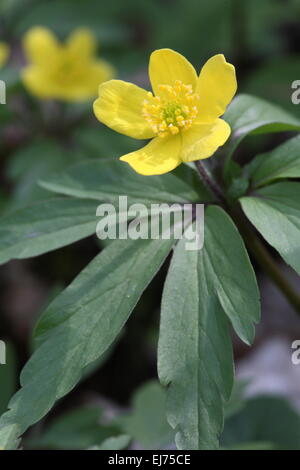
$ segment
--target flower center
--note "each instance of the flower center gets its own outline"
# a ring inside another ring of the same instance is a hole
[[[167,85],[159,85],[160,92],[160,96],[154,96],[150,91],[148,94],[150,100],[144,100],[142,112],[143,116],[150,125],[155,133],[160,137],[164,137],[168,135],[175,135],[190,128],[198,113],[198,107],[199,95],[193,92],[192,85],[185,85],[178,79],[173,86]]]
[[[60,52],[54,65],[49,73],[51,73],[53,80],[58,83],[62,86],[72,85],[82,80],[84,76],[83,74],[85,69],[82,61],[79,61],[71,55],[64,48]]]

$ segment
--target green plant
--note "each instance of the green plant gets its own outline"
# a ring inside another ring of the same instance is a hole
[[[232,159],[234,151],[243,138],[250,134],[300,130],[300,121],[279,108],[252,96],[240,95],[232,103],[224,117],[232,129],[232,137],[224,149],[224,155],[213,158],[218,165],[212,169],[197,161],[195,167],[184,165],[165,175],[144,177],[133,172],[129,167],[111,159],[84,160],[41,182],[43,188],[59,195],[8,214],[1,219],[0,242],[0,258],[2,263],[14,258],[28,258],[64,246],[94,233],[96,225],[95,210],[100,201],[117,202],[119,194],[127,194],[130,200],[146,203],[201,202],[207,204],[205,215],[205,241],[202,251],[185,251],[183,239],[174,247],[174,240],[116,240],[109,244],[48,307],[42,315],[34,331],[36,348],[21,374],[21,387],[9,403],[9,410],[0,418],[0,446],[9,450],[17,447],[20,436],[51,409],[57,400],[67,394],[78,382],[86,367],[104,353],[120,332],[146,287],[173,249],[173,255],[163,293],[158,356],[158,371],[161,382],[167,387],[167,418],[176,433],[176,442],[179,449],[217,449],[223,425],[224,407],[231,396],[233,380],[232,348],[229,328],[231,324],[240,338],[249,345],[254,339],[254,325],[260,318],[259,294],[255,276],[245,246],[282,290],[299,313],[300,300],[298,295],[283,277],[264,240],[279,252],[282,258],[300,274],[299,236],[300,232],[300,184],[289,179],[300,177],[300,137],[294,137],[267,154],[256,156],[249,165],[242,168]]]

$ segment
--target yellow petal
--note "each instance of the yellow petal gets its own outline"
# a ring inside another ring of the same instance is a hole
[[[28,60],[33,63],[42,65],[46,65],[50,66],[51,62],[56,61],[58,52],[60,48],[59,44],[52,32],[45,28],[41,27],[34,27],[26,33],[23,39],[23,46]]]
[[[66,86],[52,79],[44,68],[34,65],[25,68],[22,73],[22,80],[27,89],[34,95],[41,99],[57,99],[65,101],[80,101],[87,100],[94,96],[96,88],[93,89],[94,93],[92,93],[88,83],[80,84],[75,84],[71,82]]]
[[[22,80],[27,89],[34,95],[40,98],[51,98],[56,95],[56,90],[54,90],[51,82],[46,75],[41,67],[34,65],[30,66],[26,66],[23,70],[21,74]]]
[[[112,77],[113,69],[109,64],[100,61],[92,64],[85,69],[84,73],[79,80],[74,80],[71,75],[68,81],[61,82],[60,80],[55,80],[49,72],[47,68],[36,65],[30,65],[24,68],[21,75],[23,83],[32,94],[40,98],[49,99],[60,99],[66,101],[76,101],[78,102],[92,99],[97,95],[98,85],[105,80]]]
[[[147,139],[153,137],[153,131],[142,115],[143,101],[148,98],[147,92],[141,88],[133,84],[119,80],[112,80],[99,85],[99,97],[94,103],[94,112],[99,121],[118,132],[137,139]]]
[[[7,60],[9,53],[9,46],[5,43],[1,41],[0,44],[0,67],[4,66]]]
[[[149,68],[149,75],[151,84],[155,95],[160,95],[159,85],[161,84],[174,85],[176,80],[180,80],[187,85],[192,85],[195,90],[197,83],[197,76],[194,68],[187,59],[180,54],[170,49],[161,49],[153,52],[150,57]]]
[[[68,86],[60,85],[61,91],[61,98],[70,101],[81,101],[93,99],[97,96],[98,89],[100,84],[108,80],[112,79],[115,74],[114,68],[108,63],[99,59],[97,62],[91,62],[85,66],[81,77],[78,77],[78,80],[73,80],[71,76],[70,78]]]
[[[146,146],[139,150],[128,154],[119,159],[126,162],[138,173],[144,175],[160,175],[169,172],[178,166],[182,162],[180,156],[182,141],[180,134],[175,136],[165,137],[163,138],[157,137],[150,141]]]
[[[79,59],[92,57],[96,53],[97,43],[95,37],[90,30],[85,28],[81,28],[74,31],[69,37],[67,43],[67,48],[74,56],[78,56]]]
[[[203,67],[200,73],[196,90],[200,97],[198,119],[204,122],[210,122],[224,114],[227,106],[229,104],[236,92],[237,86],[235,71],[235,69],[233,65],[226,62],[225,58],[221,53],[210,58]]]
[[[113,78],[116,73],[114,67],[105,61],[101,60],[91,62],[84,67],[84,72],[82,78],[76,81],[72,80],[69,87],[75,100],[80,101],[82,100],[93,99],[97,96],[98,89],[100,84],[109,80]],[[66,86],[64,87],[66,94],[67,92]]]
[[[182,150],[182,160],[188,162],[207,158],[213,155],[220,146],[224,145],[230,135],[231,131],[230,127],[223,119],[217,119],[213,124],[195,124],[186,132],[182,134],[183,139]]]

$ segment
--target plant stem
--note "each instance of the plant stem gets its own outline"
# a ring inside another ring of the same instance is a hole
[[[197,160],[196,162],[195,160],[195,165],[198,171],[203,182],[216,197],[219,203],[226,208],[227,206],[227,202],[222,190],[217,183],[212,175],[207,169],[205,165],[201,160]]]
[[[249,250],[252,254],[254,258],[264,271],[269,275],[272,280],[283,293],[291,305],[295,308],[296,312],[300,315],[300,296],[282,273],[279,267],[264,245],[255,233],[254,231],[243,214],[231,211],[231,215],[239,229]]]

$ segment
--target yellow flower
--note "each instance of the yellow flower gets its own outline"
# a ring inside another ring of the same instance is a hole
[[[9,52],[9,46],[5,43],[1,41],[0,42],[0,68],[4,66],[6,63],[8,58]]]
[[[52,33],[48,29],[41,27],[33,27],[25,36],[23,40],[23,45],[29,64],[23,69],[22,78],[24,84],[30,92],[40,98],[50,99],[58,99],[66,101],[81,101],[90,99],[96,96],[99,84],[114,77],[114,71],[112,66],[105,61],[96,59],[96,41],[92,33],[86,29],[78,29],[70,36],[64,44],[59,42]]]
[[[224,55],[218,54],[209,59],[203,67],[198,78],[194,68],[181,54],[169,49],[162,49],[153,52],[150,58],[149,75],[153,93],[144,90],[133,84],[118,80],[112,80],[100,85],[98,98],[94,104],[94,112],[99,121],[122,134],[138,139],[152,139],[144,148],[121,157],[122,161],[128,162],[136,172],[145,175],[163,174],[172,170],[181,163],[207,158],[213,155],[217,148],[225,143],[231,132],[229,125],[219,117],[223,115],[237,88],[234,66],[226,62]]]

